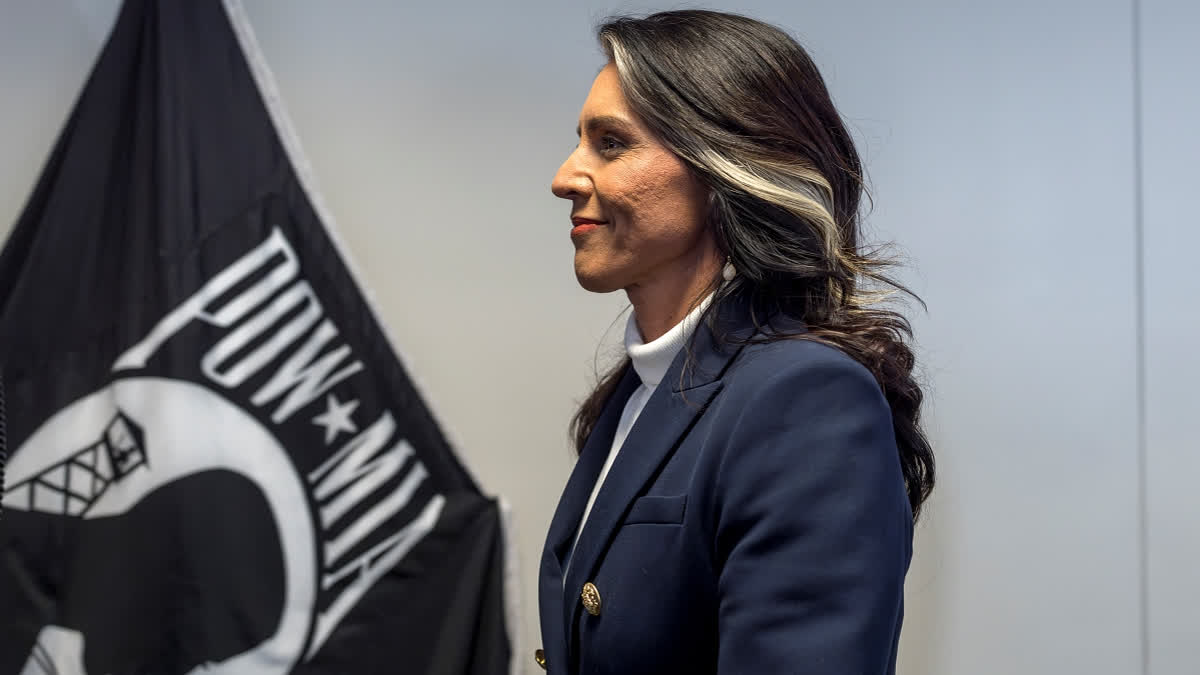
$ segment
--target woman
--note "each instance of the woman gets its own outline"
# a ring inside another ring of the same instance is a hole
[[[571,202],[576,276],[582,287],[595,292],[625,291],[634,307],[625,332],[628,358],[602,379],[575,416],[573,428],[580,455],[551,524],[541,564],[539,586],[543,647],[534,656],[552,674],[678,673],[848,675],[893,673],[914,520],[933,485],[933,455],[917,421],[922,392],[913,378],[908,324],[899,314],[871,304],[884,296],[883,262],[858,248],[861,163],[817,70],[802,48],[777,28],[739,16],[703,11],[679,11],[610,21],[598,33],[610,61],[596,78],[580,115],[579,144],[554,177],[553,193]]]

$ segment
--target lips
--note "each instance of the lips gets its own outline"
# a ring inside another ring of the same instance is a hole
[[[586,225],[600,225],[605,224],[606,221],[602,221],[595,219],[580,217],[572,217],[571,221],[575,227]]]
[[[589,222],[587,223],[582,223],[573,227],[570,233],[572,237],[581,236],[599,228],[602,224]]]
[[[593,219],[580,217],[572,217],[571,220],[573,227],[570,234],[573,237],[581,236],[600,227],[606,222]]]

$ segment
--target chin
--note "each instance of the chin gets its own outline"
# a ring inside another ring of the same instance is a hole
[[[575,271],[577,280],[580,286],[585,290],[595,293],[609,293],[623,289],[626,285],[613,275],[586,269],[586,267],[576,265]]]

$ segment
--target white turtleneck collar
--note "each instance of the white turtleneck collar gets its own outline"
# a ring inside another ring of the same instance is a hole
[[[637,325],[635,313],[631,312],[627,323],[625,337],[625,346],[633,367],[644,385],[651,390],[655,389],[667,372],[676,356],[691,337],[703,313],[712,302],[713,296],[710,294],[679,323],[658,338],[648,344],[644,342]]]
[[[636,317],[632,312],[626,325],[625,346],[633,366],[643,384],[633,392],[626,402],[613,437],[609,453],[596,481],[583,513],[579,528],[576,532],[576,541],[587,520],[595,500],[617,456],[640,413],[667,372],[676,356],[692,335],[699,322],[700,317],[714,298],[711,294],[679,323],[662,336],[648,344],[644,343],[636,322]],[[564,585],[571,560],[568,556],[563,576]]]

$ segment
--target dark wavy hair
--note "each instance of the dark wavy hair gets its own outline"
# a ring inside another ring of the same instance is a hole
[[[739,273],[730,284],[713,279],[714,299],[706,313],[708,321],[738,296],[747,300],[758,332],[750,341],[813,340],[838,348],[873,372],[890,406],[901,465],[914,520],[934,486],[934,452],[918,421],[924,392],[915,378],[911,323],[884,303],[898,293],[920,299],[885,273],[893,263],[880,249],[866,250],[860,244],[860,200],[866,192],[860,158],[815,64],[801,46],[781,29],[744,16],[701,10],[686,10],[609,19],[598,28],[598,39],[617,71],[620,86],[632,110],[708,189],[708,220],[718,245]],[[627,358],[602,376],[570,423],[576,450],[581,451],[603,408],[630,364]],[[762,331],[763,322],[778,314],[801,320],[808,330],[801,332]],[[719,341],[734,341],[729,335],[716,335]]]

